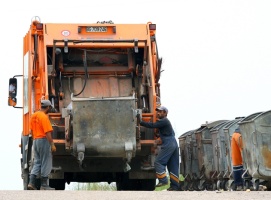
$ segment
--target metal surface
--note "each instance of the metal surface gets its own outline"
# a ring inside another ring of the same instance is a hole
[[[180,175],[181,173],[184,177],[186,173],[186,168],[185,166],[187,158],[186,151],[185,152],[186,148],[186,142],[185,142],[187,134],[189,134],[190,131],[187,132],[183,134],[178,138],[179,140],[179,145],[180,153],[179,151],[181,160],[180,167]]]
[[[179,142],[181,159],[182,161],[180,167],[181,174],[183,175],[185,179],[185,183],[184,188],[188,190],[190,190],[197,189],[199,177],[199,168],[198,161],[197,146],[195,134],[195,130],[191,130],[179,136]]]
[[[198,150],[198,157],[200,172],[200,179],[204,180],[205,181],[211,181],[211,178],[214,173],[214,162],[213,157],[214,157],[213,153],[213,149],[211,135],[210,130],[215,126],[228,120],[219,120],[210,123],[204,124],[195,132]]]
[[[196,139],[195,135],[195,131],[190,131],[188,135],[187,133],[186,140],[186,151],[187,158],[185,167],[186,169],[186,180],[191,181],[193,184],[189,186],[190,188],[196,185],[196,183],[199,179],[200,178],[198,160],[198,151]]]
[[[248,173],[252,178],[257,179],[271,180],[271,150],[270,152],[271,146],[271,111],[262,112],[253,114],[245,118],[239,122],[239,125],[244,144],[243,153],[244,164],[246,168]]]
[[[223,129],[230,121],[226,121],[217,125],[210,130],[212,139],[213,150],[214,160],[214,169],[215,171],[212,177],[214,179],[222,179],[224,174],[226,170],[225,168],[226,164],[225,165],[226,160],[226,156],[224,145],[225,147],[225,139]]]
[[[85,147],[85,157],[121,157],[125,158],[128,156],[134,156],[136,143],[136,137],[135,133],[136,127],[136,119],[135,115],[136,99],[133,97],[120,97],[118,98],[72,98],[73,116],[73,124],[74,142],[73,146],[76,152],[77,145],[82,143]],[[133,154],[131,155],[127,155],[127,151]]]

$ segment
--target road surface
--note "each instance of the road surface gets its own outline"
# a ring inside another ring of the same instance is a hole
[[[221,191],[175,191],[149,191],[151,192],[143,191],[24,191],[0,190],[0,200],[18,200],[16,199],[25,200],[84,200],[88,199],[93,200],[144,200],[164,200],[175,199],[186,200],[217,200],[221,199],[226,200],[232,199],[233,200],[251,200],[255,199],[259,200],[271,200],[271,191]]]

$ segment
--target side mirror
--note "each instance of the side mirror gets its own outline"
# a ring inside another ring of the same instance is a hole
[[[9,90],[8,105],[10,106],[14,106],[12,107],[16,106],[17,102],[16,95],[17,97],[17,79],[15,78],[10,78],[9,81]]]

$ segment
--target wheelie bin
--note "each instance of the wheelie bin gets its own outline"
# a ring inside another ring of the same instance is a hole
[[[197,144],[197,148],[199,172],[199,176],[198,189],[201,190],[205,190],[205,189],[209,190],[213,190],[214,184],[213,186],[212,178],[211,178],[215,171],[214,168],[214,159],[212,141],[211,134],[210,130],[215,126],[221,123],[228,121],[229,120],[216,120],[218,121],[208,122],[205,124],[201,125],[201,127],[195,131],[196,140]]]
[[[180,143],[181,155],[184,160],[182,161],[184,161],[181,168],[183,171],[184,180],[183,189],[192,191],[193,190],[197,190],[197,182],[199,179],[199,170],[197,152],[197,147],[195,135],[195,130],[191,130],[183,134],[184,136],[180,138]]]
[[[271,174],[271,111],[261,112],[255,113],[245,118],[239,122],[240,131],[242,136],[243,142],[243,161],[247,174],[252,178],[253,190],[259,190],[259,184],[266,185],[268,190],[270,190]],[[246,187],[249,187],[250,182],[247,179],[245,182]]]
[[[215,126],[210,130],[212,139],[213,152],[214,158],[214,172],[212,176],[211,175],[211,179],[213,183],[213,189],[223,189],[222,186],[223,176],[226,170],[226,161],[225,142],[225,138],[224,134],[223,129],[227,124],[231,122],[232,121],[225,121]]]

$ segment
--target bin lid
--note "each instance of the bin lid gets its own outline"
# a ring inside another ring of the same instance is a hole
[[[179,136],[178,140],[179,139],[184,138],[188,135],[193,133],[195,130],[191,130],[189,131],[188,131]]]
[[[238,124],[242,124],[254,121],[255,119],[256,118],[264,112],[256,112],[258,113],[254,113],[242,119]]]
[[[239,118],[235,118],[235,119],[230,121],[230,122],[227,123],[227,125],[225,125],[223,129],[226,130],[227,130],[234,126],[235,124],[236,126],[236,122],[237,123],[246,117],[237,117]]]
[[[222,122],[213,127],[210,131],[212,133],[218,132],[220,130],[231,120],[227,120],[227,121]]]
[[[199,128],[195,131],[196,133],[201,132],[206,129],[211,129],[217,125],[223,122],[227,121],[229,120],[216,120],[218,121],[207,122],[204,124],[202,124],[200,128]]]

